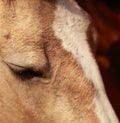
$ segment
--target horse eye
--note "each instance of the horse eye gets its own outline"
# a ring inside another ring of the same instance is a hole
[[[11,70],[16,76],[17,77],[18,77],[23,80],[32,79],[34,77],[38,77],[42,78],[43,77],[43,73],[39,71],[36,71],[32,68],[20,66],[12,63],[6,63]]]

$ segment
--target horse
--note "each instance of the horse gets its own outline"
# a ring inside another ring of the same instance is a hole
[[[0,0],[0,112],[0,122],[3,123],[69,123],[120,123],[107,97],[102,80],[94,55],[94,51],[97,40],[97,34],[93,23],[89,14],[79,6],[76,0]]]

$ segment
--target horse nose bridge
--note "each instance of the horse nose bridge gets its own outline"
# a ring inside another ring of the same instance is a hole
[[[100,121],[100,123],[119,123],[119,121],[111,105],[107,96],[106,95],[106,94],[104,90],[103,91],[99,93],[99,91],[94,100],[95,105],[96,109],[95,107],[95,112],[97,116]]]

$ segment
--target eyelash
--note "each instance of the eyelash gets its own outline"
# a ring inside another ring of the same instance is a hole
[[[23,80],[33,79],[31,78],[35,77],[39,77],[42,78],[43,77],[43,73],[42,72],[34,71],[33,69],[29,69],[28,67],[28,69],[26,68],[25,70],[21,71],[16,71],[12,69],[11,68],[12,71],[16,76],[17,77]]]

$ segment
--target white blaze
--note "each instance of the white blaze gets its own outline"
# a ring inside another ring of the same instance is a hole
[[[86,31],[87,33],[88,25],[90,24],[90,20],[87,14],[80,8],[77,5],[74,1],[75,0],[57,0],[57,9],[55,12],[55,20],[53,24],[53,28],[56,36],[57,37],[62,40],[62,45],[67,51],[71,52],[81,65],[85,73],[87,78],[90,80],[92,80],[97,91],[97,95],[94,100],[96,105],[96,111],[95,111],[101,123],[119,123],[118,119],[117,119],[113,110],[106,96],[106,92],[105,94],[103,83],[99,72],[98,67],[95,60],[92,55],[89,45],[88,46]]]

